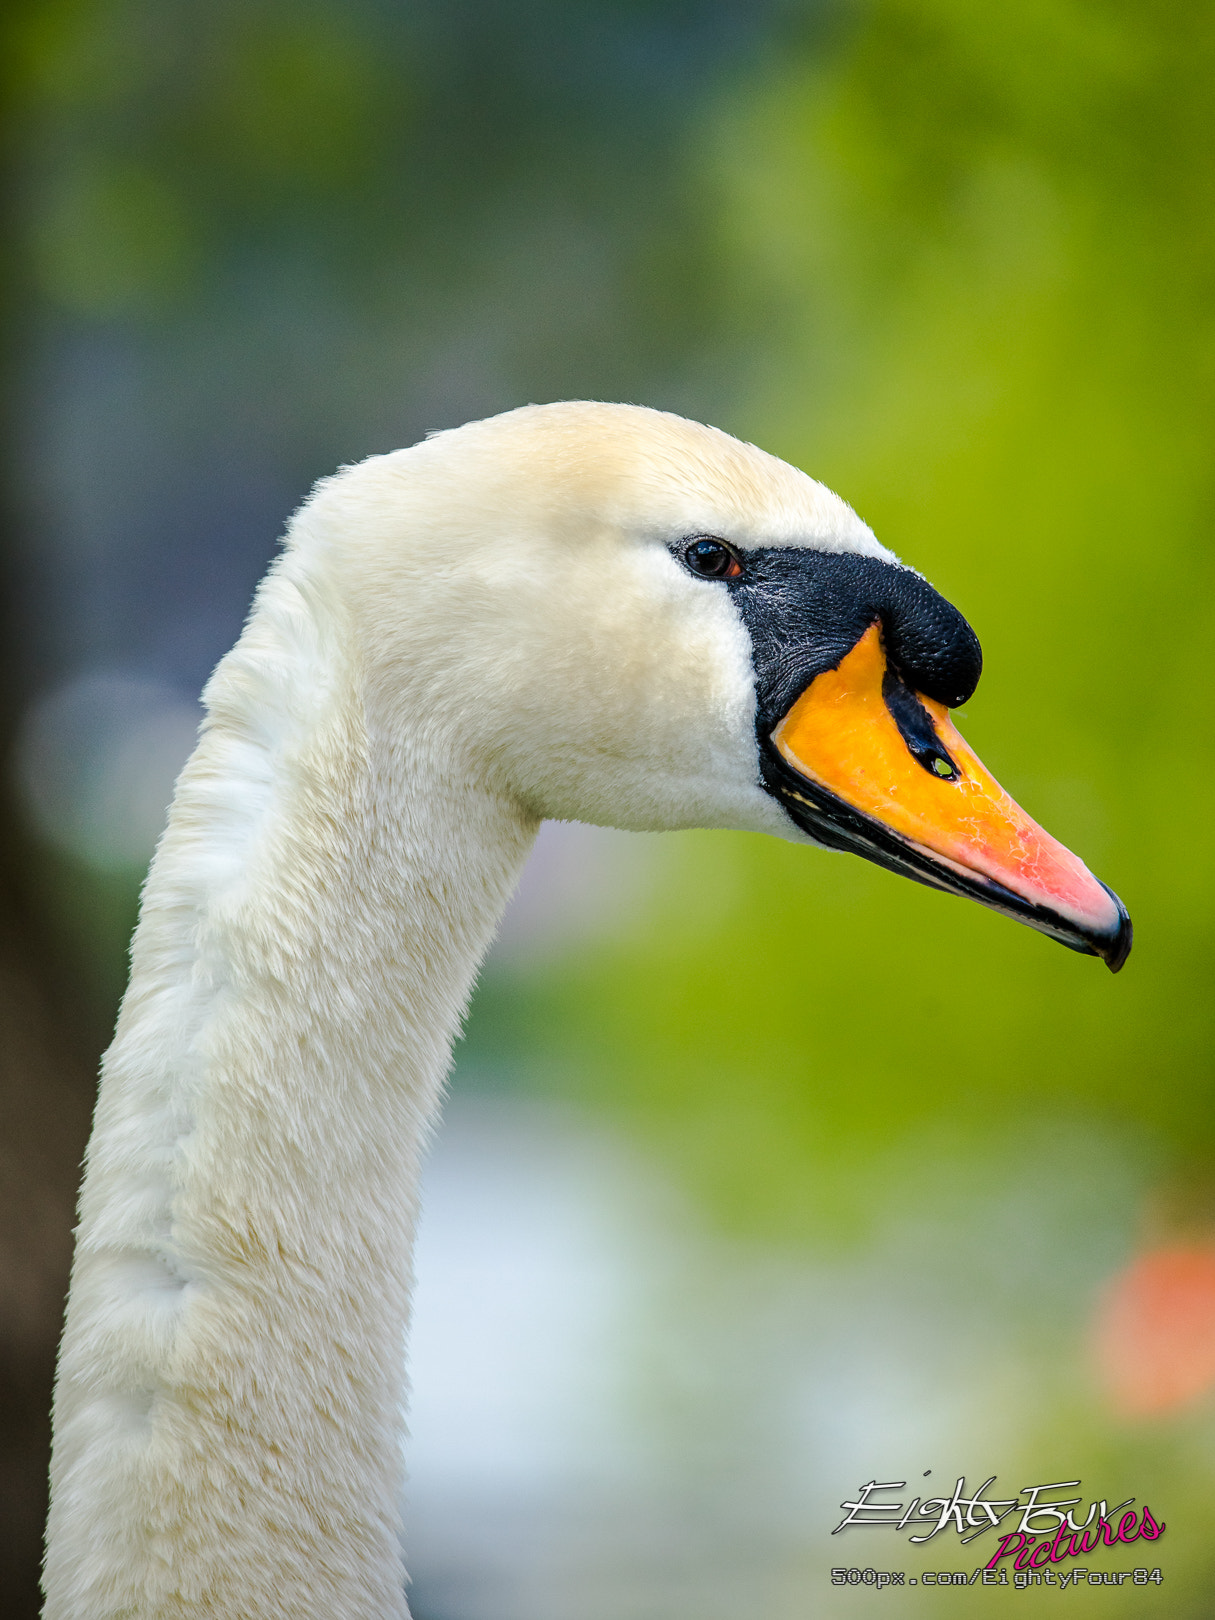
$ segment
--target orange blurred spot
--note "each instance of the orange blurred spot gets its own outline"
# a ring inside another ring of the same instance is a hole
[[[1113,1279],[1098,1310],[1095,1325],[1096,1348],[1107,1387],[1116,1409],[1128,1416],[1163,1414],[1192,1401],[1215,1385],[1215,1247],[1178,1247],[1156,1249],[1140,1256]]]

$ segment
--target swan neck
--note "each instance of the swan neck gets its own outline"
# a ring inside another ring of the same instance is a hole
[[[129,989],[103,1069],[57,1386],[46,1587],[48,1620],[204,1616],[212,1620],[406,1616],[400,1534],[403,1374],[419,1164],[475,973],[536,830],[532,818],[476,779],[453,738],[407,727],[401,715],[425,714],[424,692],[380,709],[376,677],[331,577],[290,551],[265,582],[246,632],[207,688],[208,724],[182,779],[145,891]]]

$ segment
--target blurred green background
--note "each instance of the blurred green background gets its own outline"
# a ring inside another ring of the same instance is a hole
[[[845,858],[741,835],[550,835],[484,977],[461,1054],[434,1207],[450,1210],[511,1144],[550,1201],[495,1263],[508,1280],[555,1227],[591,1234],[550,1259],[500,1404],[527,1411],[528,1333],[551,1356],[573,1287],[590,1289],[568,1356],[603,1353],[615,1371],[578,1397],[617,1441],[585,1439],[580,1472],[537,1461],[527,1494],[487,1451],[446,1466],[441,1433],[414,1469],[417,1619],[863,1615],[876,1603],[934,1617],[1056,1602],[1046,1591],[836,1591],[829,1567],[973,1568],[950,1533],[917,1551],[883,1531],[828,1535],[863,1479],[1082,1481],[1085,1499],[1136,1497],[1166,1521],[1162,1587],[1070,1591],[1077,1613],[1211,1615],[1215,1500],[1215,1108],[1212,1104],[1212,521],[1215,516],[1215,11],[1173,0],[1033,0],[1000,10],[968,0],[582,0],[170,0],[45,0],[13,6],[4,24],[4,571],[9,772],[4,822],[5,1361],[14,1415],[1,1488],[11,1538],[4,1612],[31,1613],[50,1365],[93,1070],[120,992],[139,879],[208,669],[231,641],[289,510],[335,465],[531,399],[620,397],[677,410],[754,439],[840,490],[884,540],[962,608],[983,640],[987,672],[960,725],[1011,793],[1120,892],[1135,918],[1139,944],[1120,978],[990,914]],[[1127,1336],[1156,1256],[1191,1258],[1191,1280]],[[426,1369],[463,1365],[437,1338],[418,1349],[418,1442],[426,1428]],[[429,1239],[435,1257],[476,1254],[477,1233]]]

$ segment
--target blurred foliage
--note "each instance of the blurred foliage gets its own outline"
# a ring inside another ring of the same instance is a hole
[[[1213,223],[1215,15],[1186,5],[1040,3],[994,13],[961,0],[884,0],[834,55],[788,53],[705,121],[705,160],[717,186],[722,300],[751,331],[759,357],[732,424],[840,489],[885,540],[963,608],[984,640],[987,671],[960,724],[1009,790],[1125,897],[1138,927],[1138,946],[1121,978],[978,909],[843,858],[730,835],[692,834],[638,934],[532,988],[529,1009],[514,1008],[520,1049],[544,1045],[559,1077],[596,1053],[587,1093],[656,1130],[723,1221],[783,1242],[865,1232],[874,1213],[941,1198],[936,1173],[980,1192],[1000,1163],[1052,1129],[1134,1142],[1182,1223],[1212,1219],[1213,856],[1208,831],[1215,781],[1204,679],[1212,640]]]
[[[612,334],[628,342],[635,322],[660,346],[670,321],[686,333],[703,277],[688,277],[656,306],[647,266],[679,259],[695,224],[675,158],[682,127],[711,79],[751,46],[776,4],[721,0],[604,0],[572,9],[555,0],[523,0],[508,9],[482,0],[419,0],[405,7],[388,0],[249,0],[173,0],[47,0],[19,31],[11,70],[26,102],[29,134],[28,202],[40,290],[59,310],[90,318],[163,319],[183,310],[232,323],[254,280],[275,264],[391,328],[470,295],[493,253],[528,254],[542,275],[547,257],[585,253],[582,319],[601,317],[605,284],[622,277]],[[550,345],[578,311],[550,307]]]

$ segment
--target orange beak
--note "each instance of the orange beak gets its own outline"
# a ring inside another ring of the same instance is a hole
[[[911,691],[888,666],[878,622],[873,624],[836,668],[815,677],[772,733],[771,743],[786,767],[778,787],[792,814],[820,841],[854,850],[930,885],[964,894],[1029,924],[1077,950],[1101,956],[1114,972],[1123,965],[1131,947],[1131,922],[1120,901],[1069,851],[1034,822],[992,778],[952,724],[946,706]]]

